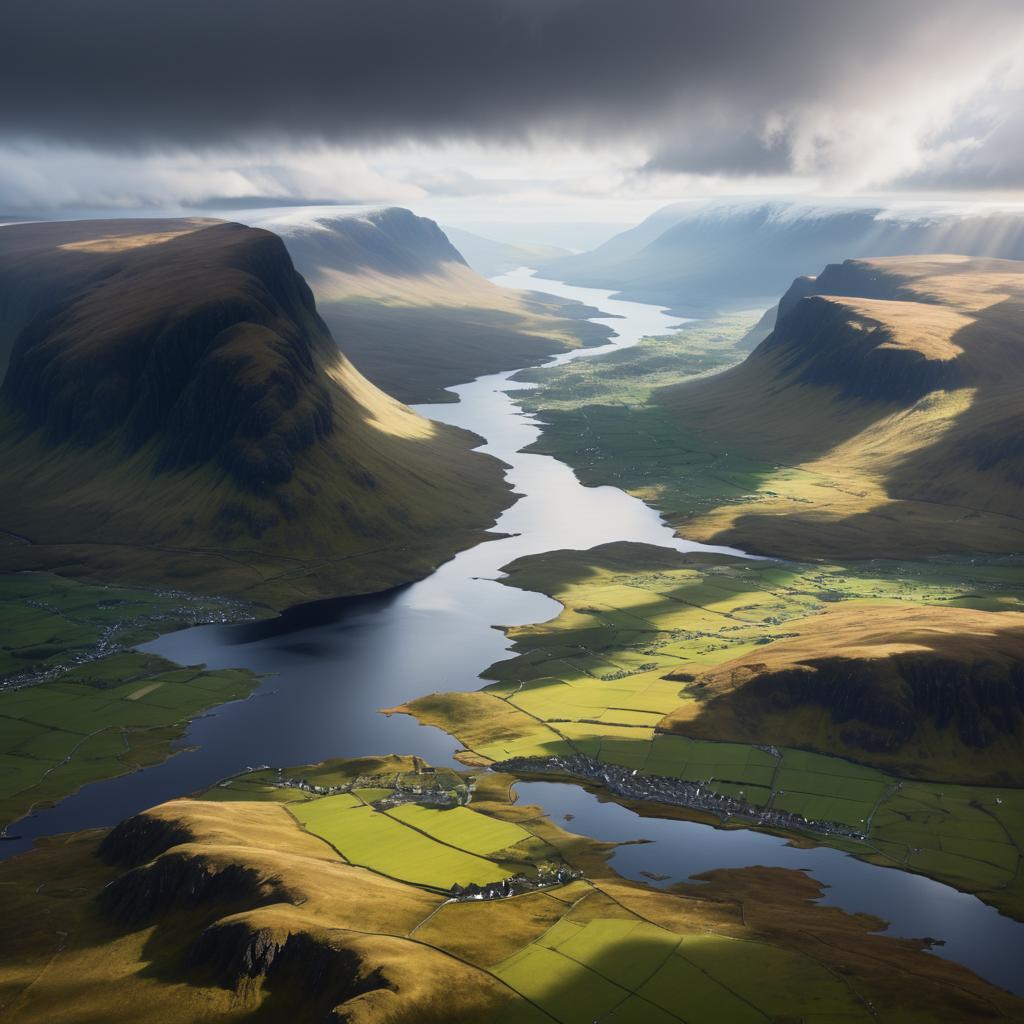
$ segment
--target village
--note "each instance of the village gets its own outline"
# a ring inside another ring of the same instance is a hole
[[[710,812],[726,822],[732,819],[740,819],[753,824],[864,841],[867,834],[843,823],[808,819],[798,814],[752,805],[738,798],[717,792],[710,785],[712,780],[695,782],[673,777],[643,774],[637,770],[599,761],[578,753],[566,756],[554,755],[544,758],[526,757],[509,759],[492,765],[492,770],[521,775],[558,775],[601,785],[617,795],[630,799],[684,807]]]
[[[472,779],[465,781],[449,771],[439,772],[414,756],[414,770],[410,773],[361,775],[337,785],[325,785],[312,782],[304,778],[282,778],[272,784],[278,787],[296,789],[319,797],[365,790],[388,790],[391,794],[369,802],[376,810],[386,810],[408,803],[441,809],[467,805],[470,801],[473,788]]]

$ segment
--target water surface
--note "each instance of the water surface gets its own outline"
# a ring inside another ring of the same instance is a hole
[[[509,464],[508,478],[521,498],[499,518],[492,538],[456,556],[423,581],[374,596],[316,603],[265,623],[201,626],[166,635],[142,648],[181,663],[246,668],[267,675],[251,699],[222,706],[190,724],[179,754],[159,766],[84,787],[79,793],[11,828],[20,838],[0,844],[0,858],[28,848],[35,837],[110,824],[164,800],[193,792],[252,765],[287,765],[389,752],[417,753],[436,765],[451,764],[457,745],[448,734],[401,715],[386,717],[379,710],[434,691],[478,689],[479,673],[508,654],[508,643],[497,626],[544,621],[560,611],[555,600],[498,584],[502,566],[521,556],[563,548],[583,549],[622,539],[687,550],[742,553],[676,538],[655,511],[615,487],[583,488],[569,467],[549,456],[521,453],[541,432],[534,419],[517,408],[510,394],[533,385],[511,382],[514,370],[455,387],[459,403],[418,406],[423,415],[466,428],[487,439],[482,449]],[[559,818],[574,813],[573,829],[604,840],[655,839],[655,843],[620,847],[612,864],[626,876],[650,882],[644,871],[679,882],[704,869],[760,864],[807,869],[829,887],[823,901],[891,919],[894,934],[947,941],[937,952],[1016,992],[1024,989],[1017,978],[1024,928],[964,893],[915,875],[866,864],[831,849],[795,850],[780,839],[747,830],[725,831],[680,821],[641,818],[616,804],[601,802],[577,786],[551,783],[521,783],[518,792]],[[633,345],[644,336],[667,333],[681,321],[656,307],[612,298],[610,292],[541,279],[525,268],[494,279],[502,286],[534,289],[582,301],[616,317],[595,319],[617,332],[609,345],[560,354],[554,365]]]

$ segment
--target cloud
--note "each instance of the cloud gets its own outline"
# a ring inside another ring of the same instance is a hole
[[[269,152],[236,149],[192,152],[182,148],[124,156],[122,152],[31,141],[0,148],[0,206],[7,210],[168,208],[172,206],[233,208],[297,202],[339,201],[381,203],[408,203],[424,196],[423,189],[381,173],[359,155],[347,154],[322,146]]]
[[[635,150],[642,174],[737,178],[790,176],[854,190],[897,181],[982,180],[992,146],[1003,156],[988,180],[1024,189],[1023,124],[1011,111],[1024,105],[1024,93],[998,81],[1024,48],[1024,4],[1016,0],[562,0],[305,0],[300,5],[271,0],[51,0],[8,6],[0,89],[0,201],[53,183],[59,195],[104,191],[98,163],[122,161],[106,192],[152,198],[177,188],[194,202],[210,195],[334,196],[396,201],[419,194],[499,194],[502,175],[475,177],[457,165],[398,175],[382,169],[374,154],[399,147],[516,146],[539,154],[552,147]],[[51,162],[34,186],[16,166],[18,152],[86,154],[59,169]],[[614,161],[593,175],[625,173]]]

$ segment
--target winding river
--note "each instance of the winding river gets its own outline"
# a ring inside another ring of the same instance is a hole
[[[500,585],[501,567],[518,557],[560,548],[582,549],[624,539],[686,550],[735,551],[678,539],[653,510],[615,487],[584,488],[567,466],[551,457],[521,452],[540,434],[536,422],[517,407],[511,393],[531,385],[511,382],[512,370],[452,388],[460,402],[416,407],[426,416],[466,428],[487,439],[481,449],[509,464],[508,478],[521,498],[500,517],[491,539],[457,555],[425,580],[382,594],[303,606],[271,621],[230,626],[200,626],[163,636],[143,648],[181,663],[247,668],[267,676],[251,698],[221,707],[191,723],[177,755],[161,765],[88,786],[55,806],[16,824],[17,838],[0,845],[0,858],[28,848],[36,837],[113,823],[156,803],[191,792],[258,763],[285,765],[394,751],[419,753],[434,764],[453,764],[454,741],[445,732],[417,725],[409,716],[382,716],[377,710],[438,690],[470,690],[480,687],[479,672],[509,653],[500,626],[543,621],[558,613],[559,605],[547,597]],[[891,934],[943,940],[935,951],[1006,988],[1024,994],[1019,968],[1024,928],[971,896],[919,876],[866,864],[831,849],[796,850],[781,839],[747,830],[725,831],[694,823],[646,818],[565,783],[519,783],[518,793],[584,834],[607,840],[649,839],[648,843],[619,847],[612,864],[625,876],[642,880],[665,875],[664,885],[712,868],[759,864],[806,869],[827,887],[822,902],[885,917]],[[680,321],[657,307],[613,298],[612,293],[538,278],[526,268],[493,279],[507,288],[529,288],[581,301],[610,315],[594,319],[617,332],[609,345],[563,353],[554,365],[633,345],[644,336],[666,333]]]

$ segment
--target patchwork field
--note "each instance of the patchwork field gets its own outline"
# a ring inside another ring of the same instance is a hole
[[[169,631],[200,622],[222,621],[229,616],[241,617],[246,606],[223,599],[212,600],[176,593],[157,593],[129,588],[84,583],[44,573],[0,574],[0,688],[10,684],[10,678],[44,673],[91,658],[137,645]]]
[[[413,701],[403,710],[454,733],[479,763],[577,753],[644,773],[693,781],[749,804],[869,831],[868,841],[853,844],[839,836],[813,836],[875,861],[896,863],[973,892],[1010,913],[1024,916],[1024,888],[1019,869],[1024,841],[1024,790],[995,785],[953,785],[947,778],[983,776],[998,762],[1001,770],[1020,770],[1017,735],[980,750],[949,740],[950,762],[927,766],[947,779],[915,780],[907,777],[915,758],[882,751],[875,766],[781,743],[775,749],[663,732],[668,726],[685,732],[688,717],[696,722],[707,701],[701,673],[715,671],[793,636],[793,625],[841,606],[892,617],[918,610],[976,610],[1014,622],[1023,598],[1013,570],[1006,566],[908,563],[829,567],[680,554],[640,545],[615,544],[585,552],[555,552],[523,559],[507,567],[507,584],[545,592],[563,603],[563,611],[549,622],[509,629],[516,657],[492,666],[487,675],[495,681],[479,692],[435,694]],[[972,834],[983,840],[976,845],[961,840]],[[769,733],[759,743],[776,743]]]
[[[923,953],[921,943],[872,935],[881,922],[815,904],[819,887],[803,873],[761,868],[713,872],[684,893],[652,889],[620,879],[605,864],[606,846],[563,831],[532,807],[510,803],[511,775],[434,772],[414,758],[390,756],[252,773],[224,781],[199,800],[174,800],[124,823],[104,836],[91,833],[44,842],[36,851],[0,865],[0,912],[26,924],[0,933],[0,1009],[25,1022],[101,1020],[129,1003],[139,1024],[342,1016],[368,1024],[410,1019],[425,1024],[589,1024],[596,1019],[664,1024],[799,1019],[806,1022],[1024,1020],[1023,1004],[954,964]],[[474,852],[524,836],[554,859],[586,873],[566,883],[502,899],[456,902],[426,885],[412,885],[347,862],[313,830],[368,844],[372,859],[390,855],[391,837],[382,831],[371,841],[358,825],[370,813],[459,857],[473,858],[501,873],[504,853]],[[440,810],[408,803],[375,813],[360,801],[364,793],[409,791],[415,786],[436,793],[475,787],[472,805]],[[60,978],[69,976],[82,982],[70,1003]],[[227,792],[252,794],[252,800],[220,799]]]
[[[437,889],[449,889],[452,885],[485,884],[509,877],[512,873],[457,844],[460,828],[469,828],[469,846],[477,845],[481,832],[487,832],[486,823],[435,821],[435,817],[446,817],[457,810],[431,810],[417,806],[415,815],[386,813],[375,810],[354,794],[341,794],[296,805],[293,809],[296,819],[310,832],[324,839],[350,863],[369,868],[392,878]],[[456,843],[442,840],[428,829],[440,830]],[[527,832],[513,828],[516,842],[526,837]],[[475,812],[466,810],[466,815],[476,819]]]
[[[211,707],[248,696],[256,685],[256,676],[244,670],[203,671],[203,666],[184,668],[161,658],[125,649],[167,631],[201,621],[217,621],[244,610],[240,604],[81,583],[44,574],[0,574],[0,826],[7,825],[35,807],[57,801],[90,782],[119,775],[167,758],[188,721]]]

